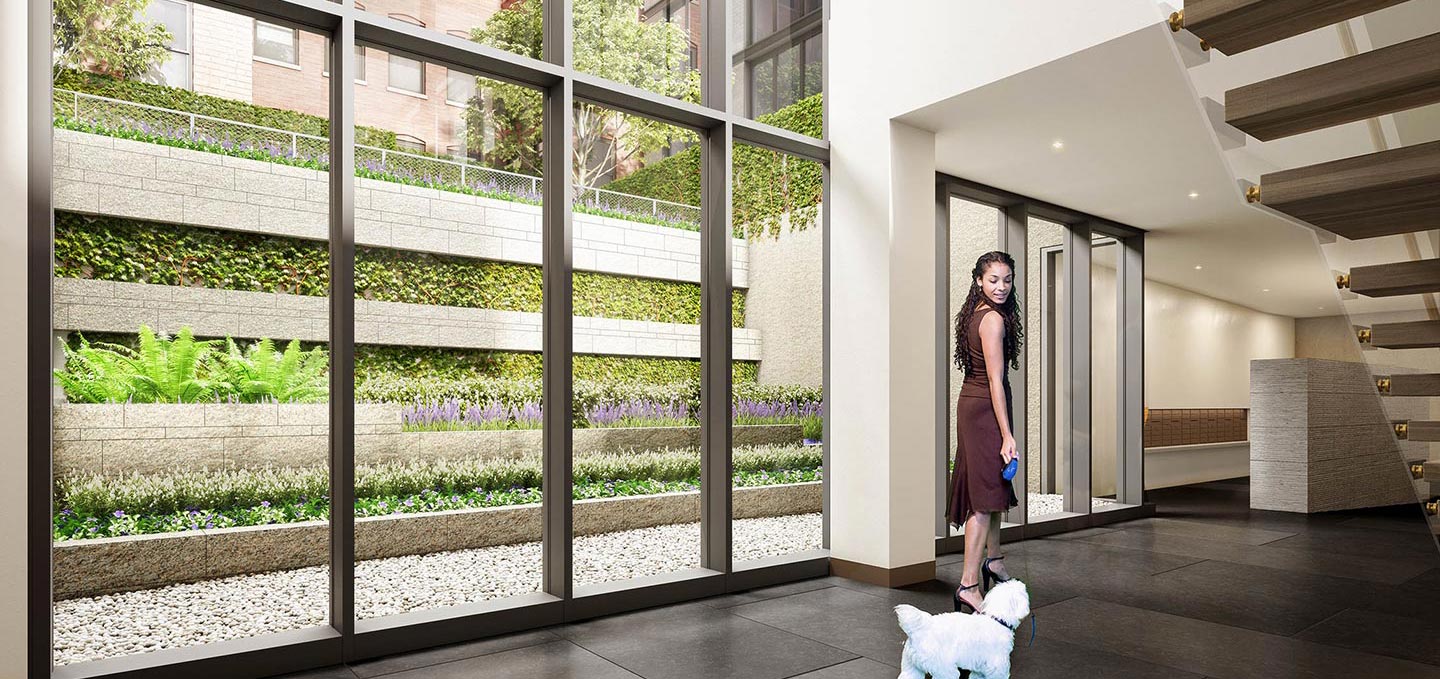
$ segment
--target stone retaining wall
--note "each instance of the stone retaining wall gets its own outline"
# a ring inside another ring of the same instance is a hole
[[[54,205],[55,209],[320,240],[328,238],[328,172],[62,129],[54,130]],[[356,244],[536,264],[541,264],[540,206],[357,177],[355,189]],[[575,269],[693,282],[700,279],[699,232],[575,212],[573,245]],[[747,287],[748,251],[745,239],[732,239],[735,287]]]
[[[328,405],[322,404],[56,404],[54,414],[54,470],[57,475],[84,473],[122,474],[276,467],[322,467],[328,464]],[[542,430],[402,432],[400,404],[356,404],[356,463],[366,465],[409,460],[509,459],[542,454]],[[700,427],[580,428],[574,431],[573,448],[576,455],[700,446]],[[743,425],[734,427],[733,445],[791,444],[801,442],[800,425]]]
[[[320,565],[329,562],[329,536],[326,522],[316,522],[190,531],[177,533],[56,542],[53,550],[54,596],[57,600],[99,595],[239,575]],[[363,560],[539,541],[542,534],[542,508],[540,504],[356,519],[356,559]],[[700,520],[698,491],[630,497],[574,501],[574,535],[588,535]],[[735,519],[822,512],[822,481],[796,484],[735,488],[732,495]]]
[[[57,331],[119,332],[134,333],[143,323],[158,332],[173,334],[183,326],[190,326],[196,335],[327,341],[329,318],[326,297],[67,278],[55,278],[52,312],[53,326]],[[359,300],[355,301],[355,334],[357,343],[394,345],[532,351],[541,351],[542,313]],[[573,318],[575,353],[682,358],[700,357],[700,325],[583,317]],[[734,360],[760,360],[760,331],[748,328],[733,328]]]

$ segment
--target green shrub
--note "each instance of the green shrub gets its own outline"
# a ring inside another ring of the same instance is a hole
[[[324,296],[329,286],[328,246],[325,242],[188,226],[179,226],[108,216],[91,216],[57,210],[55,233],[55,274],[63,277]],[[356,247],[355,287],[357,299],[517,311],[539,312],[543,303],[540,266],[370,247]],[[701,290],[699,284],[576,271],[573,283],[573,306],[575,315],[692,324],[699,322]],[[732,324],[744,327],[745,290],[732,291]]]
[[[329,118],[283,109],[260,106],[237,100],[196,93],[190,90],[132,80],[123,80],[87,71],[63,69],[54,78],[54,87],[152,106],[315,136],[329,138]],[[355,143],[398,151],[395,132],[366,126],[355,126]],[[59,113],[68,112],[62,95],[57,95]]]
[[[221,510],[259,505],[302,502],[329,496],[329,471],[324,468],[272,468],[268,469],[183,472],[161,475],[106,476],[97,474],[62,477],[56,483],[57,510],[69,509],[80,515],[107,516],[119,510],[127,514],[158,514],[196,510]],[[355,468],[355,496],[359,499],[420,494],[427,490],[445,493],[468,490],[496,491],[514,488],[539,488],[542,476],[539,456],[513,460],[410,461]],[[631,480],[680,481],[699,478],[700,450],[689,448],[576,457],[572,474],[576,485]],[[791,446],[736,447],[732,463],[735,473],[819,468],[823,455],[817,447]]]
[[[242,351],[232,339],[225,338],[226,352],[216,350],[220,340],[197,340],[188,326],[182,327],[174,338],[156,335],[148,326],[143,326],[133,345],[103,342],[92,344],[79,332],[73,348],[68,342],[61,345],[66,355],[66,368],[53,372],[71,402],[98,403],[187,403],[229,400],[245,403],[268,402],[313,402],[326,400],[328,356],[319,347],[302,353],[299,342],[292,340],[283,353],[275,351],[273,342],[265,337]]]
[[[823,438],[823,425],[824,421],[822,417],[805,417],[802,422],[802,438],[813,441],[821,441]]]
[[[787,215],[792,228],[805,229],[815,223],[823,191],[821,164],[744,144],[734,145],[731,209],[734,230],[752,238],[778,234],[781,219]],[[608,190],[699,206],[701,193],[700,146],[696,145],[605,185]],[[758,117],[758,121],[817,138],[823,135],[823,94],[816,94],[769,114]]]
[[[67,367],[54,373],[70,401],[97,402],[185,403],[210,401],[226,391],[223,382],[212,379],[209,368],[216,340],[197,341],[188,327],[182,329],[174,339],[158,336],[149,327],[141,326],[137,348],[105,344],[92,346],[82,335],[77,350],[64,345]]]

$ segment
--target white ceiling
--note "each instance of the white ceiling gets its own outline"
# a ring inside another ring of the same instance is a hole
[[[1221,155],[1220,147],[1175,53],[1172,34],[1161,23],[902,116],[901,121],[936,132],[937,170],[1147,230],[1145,277],[1269,313],[1294,317],[1338,314],[1337,294],[1312,231],[1248,206]],[[1063,140],[1063,151],[1052,149],[1055,140]]]
[[[1400,237],[1354,242],[1342,239],[1320,251],[1313,230],[1246,202],[1235,178],[1257,181],[1260,173],[1376,151],[1376,140],[1368,123],[1360,122],[1263,144],[1249,137],[1244,147],[1223,151],[1200,101],[1203,96],[1222,102],[1225,89],[1345,57],[1339,31],[1332,26],[1232,57],[1213,53],[1209,62],[1186,71],[1173,34],[1161,23],[906,114],[900,121],[936,132],[937,170],[1145,229],[1147,278],[1269,313],[1297,317],[1343,314],[1326,255],[1341,271],[1355,265],[1410,259]],[[1440,22],[1440,2],[1410,2],[1350,24],[1362,52],[1440,29],[1427,29],[1428,21]],[[1401,145],[1396,129],[1407,129],[1406,145],[1425,135],[1439,116],[1419,108],[1411,121],[1384,118],[1392,146]],[[1347,293],[1349,313],[1397,311],[1417,307],[1419,296],[1357,300]],[[1422,256],[1435,256],[1432,239],[1422,239]],[[1425,3],[1423,11],[1397,11]],[[1051,148],[1056,140],[1063,141],[1063,151]]]

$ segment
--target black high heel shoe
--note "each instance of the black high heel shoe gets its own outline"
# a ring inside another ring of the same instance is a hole
[[[988,564],[993,561],[1002,560],[1004,555],[996,557],[985,557],[981,567],[982,581],[984,585],[984,591],[988,592],[991,587],[991,579],[998,583],[1006,582],[1013,578],[1006,576],[1002,576],[993,572],[989,569]]]
[[[960,587],[954,594],[954,604],[955,612],[965,612],[962,608],[970,608],[969,613],[974,613],[976,610],[974,606],[961,598],[960,592],[979,587],[981,583],[978,582],[969,586]]]

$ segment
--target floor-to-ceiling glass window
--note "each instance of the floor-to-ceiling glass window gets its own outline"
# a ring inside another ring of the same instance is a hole
[[[952,196],[948,198],[949,218],[949,270],[947,315],[945,321],[945,354],[948,358],[943,368],[948,378],[947,414],[948,430],[946,483],[950,483],[958,457],[960,429],[970,424],[956,421],[961,389],[965,376],[955,364],[958,334],[957,321],[967,302],[972,305],[984,294],[976,281],[975,265],[981,256],[998,248],[1000,230],[1004,216],[1000,208]],[[960,535],[960,529],[951,528],[949,534]]]
[[[736,564],[816,550],[822,547],[823,468],[825,427],[823,318],[824,236],[821,217],[822,169],[819,163],[745,144],[734,145],[731,211],[733,348],[732,359],[733,551]]]
[[[1027,520],[1036,521],[1057,514],[1063,510],[1064,436],[1066,398],[1061,376],[1066,355],[1061,328],[1064,289],[1062,277],[1064,262],[1063,246],[1065,225],[1037,217],[1029,217],[1027,228],[1027,285],[1028,308],[1032,310],[1026,327],[1028,340],[1027,365],[1033,378],[1027,382],[1029,410],[1027,421],[1027,486],[1030,501],[1027,507]]]
[[[729,53],[732,59],[732,110],[740,115],[814,137],[823,136],[819,115],[824,82],[823,53],[823,0],[732,0],[728,6],[729,24],[727,35],[730,41]]]
[[[54,482],[52,571],[55,663],[69,665],[325,625],[328,617],[329,416],[328,107],[324,35],[199,4],[159,1],[55,4],[53,144],[54,220],[52,451]]]
[[[1120,367],[1118,322],[1121,306],[1119,280],[1117,276],[1118,256],[1121,248],[1114,238],[1092,233],[1090,280],[1091,422],[1091,484],[1092,506],[1098,507],[1113,503],[1116,497],[1117,481],[1122,463],[1121,413],[1118,404]]]
[[[55,661],[68,664],[148,653],[156,666],[236,652],[234,641],[287,632],[242,648],[285,661],[312,651],[349,659],[482,635],[533,613],[532,623],[629,603],[602,594],[701,566],[723,571],[722,545],[752,584],[780,580],[823,557],[824,313],[823,147],[728,115],[727,69],[716,69],[702,103],[707,25],[726,26],[721,0],[569,2],[570,32],[553,31],[560,4],[531,0],[442,3],[342,0],[347,9],[256,0],[240,14],[182,0],[57,4],[54,127],[53,417]],[[769,58],[782,83],[763,122],[821,137],[819,3],[788,12],[770,6]],[[729,139],[735,192],[706,191],[698,141]],[[716,257],[703,244],[709,228],[727,229],[732,282],[717,293]],[[702,375],[702,347],[730,349],[733,390],[721,394],[714,364]],[[706,326],[702,298],[729,301],[730,326]],[[667,589],[662,596],[697,596],[728,584],[722,573],[698,571],[707,590]],[[806,26],[799,47],[778,45],[785,20]],[[574,191],[562,213],[542,201],[568,183]],[[733,463],[734,477],[701,487],[700,476]],[[734,492],[734,521],[718,511],[721,489]],[[716,419],[740,432],[717,447]],[[569,328],[570,351],[556,350],[557,326]],[[573,32],[569,59],[550,41]],[[331,401],[353,388],[353,412]],[[730,411],[703,420],[702,401]],[[573,103],[559,125],[550,104]],[[332,141],[332,120],[354,131]],[[735,221],[719,223],[728,196]]]
[[[583,101],[574,107],[575,148],[573,166],[576,187],[573,291],[574,402],[573,471],[575,485],[573,537],[574,583],[577,587],[670,573],[700,566],[701,440],[705,434],[700,411],[701,306],[700,263],[701,218],[699,206],[645,196],[682,192],[685,184],[701,184],[699,163],[636,166],[646,150],[696,134],[678,127]]]
[[[540,133],[524,122],[541,117],[542,95],[534,89],[484,78],[462,68],[394,55],[379,47],[365,47],[367,81],[354,83],[356,108],[355,414],[356,616],[362,619],[497,599],[540,591],[542,581],[542,291]],[[396,141],[403,135],[425,146],[403,149]]]
[[[1018,270],[1014,293],[1021,306],[1024,336],[1019,372],[1008,368],[1015,390],[1010,405],[1024,473],[1012,482],[1025,507],[1009,514],[1018,523],[1069,521],[1078,527],[1090,524],[1088,514],[1101,510],[1134,508],[1142,512],[1135,489],[1140,467],[1137,431],[1141,414],[1123,403],[1139,402],[1127,390],[1136,389],[1141,369],[1138,345],[1140,334],[1138,273],[1141,262],[1139,231],[965,181],[941,177],[942,235],[948,272],[941,293],[948,296],[943,317],[945,344],[941,369],[949,373],[947,408],[948,436],[944,438],[944,483],[951,482],[957,449],[956,399],[963,379],[954,366],[955,316],[963,308],[975,259],[989,250],[1012,248]],[[1067,503],[1071,495],[1088,497],[1090,502]],[[938,498],[948,500],[949,486],[936,491]],[[1078,285],[1088,294],[1072,295],[1070,289]],[[942,539],[962,532],[951,528]],[[1087,451],[1078,460],[1071,451]],[[1105,229],[1092,235],[1096,223]]]

